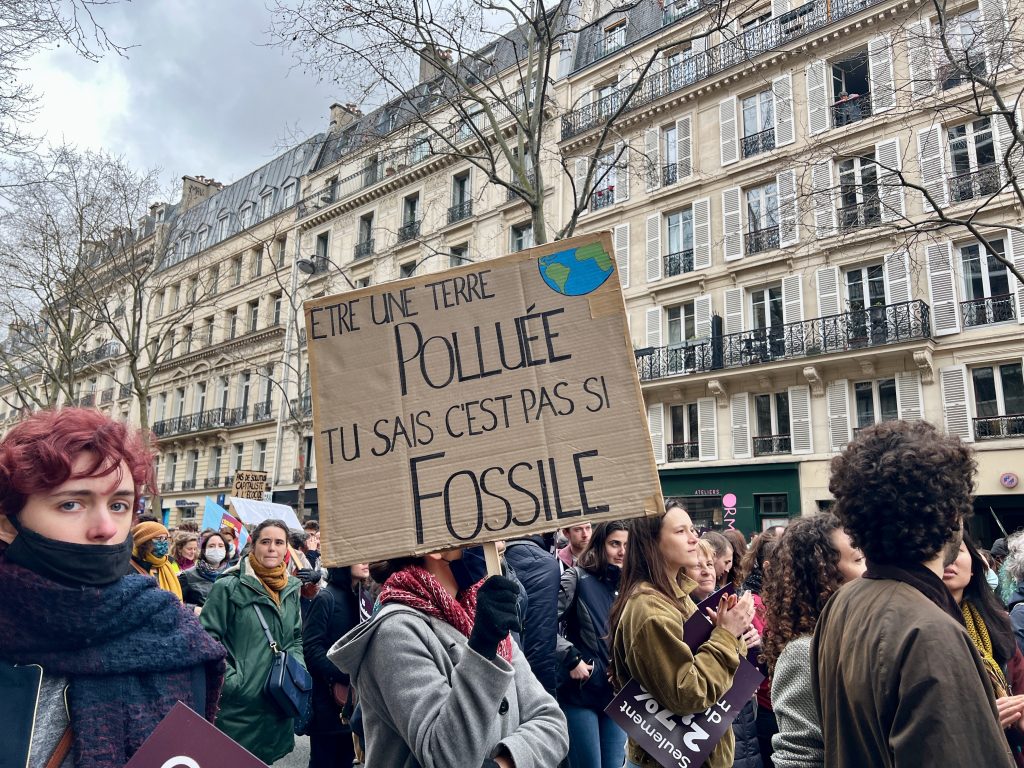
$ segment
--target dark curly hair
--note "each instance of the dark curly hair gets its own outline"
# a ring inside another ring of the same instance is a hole
[[[765,626],[762,643],[762,655],[772,673],[781,652],[792,639],[812,633],[824,605],[843,582],[838,566],[841,556],[832,541],[832,534],[841,528],[838,518],[829,511],[811,516],[798,518],[790,523],[772,552],[772,575],[764,580],[762,596],[765,612]]]
[[[960,529],[961,521],[972,513],[973,476],[977,467],[971,450],[957,438],[944,434],[926,422],[893,421],[877,424],[861,431],[841,454],[832,460],[829,489],[835,499],[832,509],[854,542],[864,553],[868,561],[877,564],[904,564],[921,563],[933,558]]]

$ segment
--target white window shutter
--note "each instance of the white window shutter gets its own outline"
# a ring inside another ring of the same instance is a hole
[[[931,308],[932,331],[936,337],[960,332],[960,322],[955,283],[955,266],[953,262],[953,247],[950,241],[925,246]]]
[[[878,114],[892,109],[895,105],[896,100],[892,54],[892,38],[888,35],[880,35],[870,39],[868,45],[869,77],[869,85],[871,97],[871,114]]]
[[[708,293],[694,298],[694,310],[695,334],[697,339],[709,338],[711,335],[712,300]]]
[[[586,182],[589,164],[588,158],[577,158],[574,162],[574,179],[576,198],[577,203],[583,203],[580,215],[585,214],[589,209],[588,192],[586,188]]]
[[[661,213],[655,213],[646,218],[646,270],[647,282],[654,282],[662,279],[661,230]]]
[[[725,314],[724,317],[724,332],[726,335],[735,333],[739,333],[744,330],[743,323],[743,304],[744,290],[740,287],[726,289],[724,293]]]
[[[835,452],[842,451],[851,439],[851,424],[849,408],[849,383],[845,378],[828,383],[826,391],[826,396],[828,415],[830,449]]]
[[[917,137],[918,145],[918,156],[922,186],[927,191],[940,207],[948,204],[941,125],[934,125],[918,131]],[[934,211],[934,207],[925,198],[922,193],[922,206],[926,212]]]
[[[690,176],[693,172],[692,141],[692,115],[686,115],[676,120],[677,152],[677,179],[682,179]]]
[[[775,132],[775,143],[777,147],[792,144],[795,140],[794,113],[792,78],[791,72],[777,78],[772,81],[772,89],[774,104]]]
[[[994,114],[990,117],[991,122],[995,127],[995,135],[997,151],[997,160],[1000,164],[1001,179],[1006,182],[1016,178],[1019,184],[1024,184],[1024,144],[1015,141],[1012,128],[1004,115]],[[1014,114],[1018,130],[1024,130],[1024,123],[1021,119],[1021,114],[1018,109]]]
[[[733,394],[730,399],[731,425],[733,448],[733,458],[751,458],[752,451],[749,424],[749,407],[748,396],[746,392]]]
[[[797,199],[797,178],[795,169],[788,169],[777,174],[777,200],[780,236],[780,247],[787,247],[797,244],[799,240],[799,219]]]
[[[621,286],[625,288],[629,286],[630,270],[629,256],[630,234],[630,226],[628,222],[614,227],[613,236],[615,254],[616,266],[619,276]]]
[[[936,85],[936,80],[932,47],[934,43],[931,37],[930,22],[926,19],[910,24],[907,28],[907,41],[909,68],[911,81],[911,95],[914,100],[924,97],[934,92]]]
[[[839,271],[837,266],[820,267],[816,272],[816,277],[818,301],[818,309],[819,317],[828,317],[840,314],[841,308]]]
[[[722,208],[724,260],[729,261],[736,260],[743,257],[743,245],[741,195],[741,190],[739,186],[726,189],[722,193]]]
[[[661,133],[658,128],[650,128],[645,131],[645,162],[647,171],[646,175],[646,189],[649,193],[659,188],[661,184],[662,172],[660,158],[660,145]]]
[[[657,348],[662,346],[662,311],[661,307],[654,307],[646,310],[646,342],[648,347],[653,347]]]
[[[703,461],[713,461],[718,459],[717,420],[717,404],[715,398],[701,398],[697,400],[698,412],[698,442],[699,459]]]
[[[798,273],[784,276],[782,280],[783,324],[803,322],[802,274]]]
[[[788,12],[789,8],[788,0],[772,0],[772,17],[778,17]]]
[[[965,364],[939,368],[939,377],[943,407],[946,432],[950,435],[959,436],[964,442],[974,442],[973,425],[970,415],[969,399],[969,378]]]
[[[694,270],[710,268],[712,262],[711,254],[710,198],[701,198],[693,202],[692,207],[693,233]]]
[[[875,146],[875,158],[878,166],[879,184],[879,195],[881,206],[881,216],[883,221],[898,221],[904,218],[905,214],[904,202],[904,191],[899,172],[902,171],[902,158],[899,137],[879,142]]]
[[[830,160],[811,165],[812,187],[812,196],[814,207],[814,214],[815,230],[818,237],[826,237],[834,234],[836,227],[836,211],[834,197],[833,165]]]
[[[1012,231],[1008,231],[1009,248],[1006,254],[1007,258],[1012,261],[1018,271],[1024,274],[1024,234],[1019,233]],[[1011,277],[1016,283],[1016,304],[1018,323],[1024,324],[1024,284]]]
[[[664,438],[664,403],[656,403],[648,406],[647,412],[649,429],[656,464],[663,464],[666,460],[666,446]]]
[[[884,273],[886,304],[890,305],[906,303],[911,301],[909,262],[909,253],[905,250],[900,250],[885,259],[884,268]]]
[[[1012,51],[1012,44],[1009,38],[1007,7],[1005,0],[980,0],[979,7],[981,17],[986,61],[986,72],[991,75],[1009,63],[1009,58]]]
[[[622,142],[617,142],[615,148],[615,157],[618,158],[616,165],[616,180],[614,192],[614,200],[616,203],[625,201],[629,199],[630,168],[629,161],[629,147]]]
[[[811,419],[811,397],[809,385],[799,385],[788,388],[789,402],[791,446],[793,455],[804,455],[813,453],[813,433]]]
[[[921,421],[923,417],[923,397],[920,373],[916,371],[908,371],[896,373],[896,389],[898,418],[907,421]]]
[[[807,103],[809,132],[811,136],[826,131],[829,127],[829,106],[831,101],[828,97],[828,86],[830,82],[827,65],[824,60],[814,60],[806,66]]]
[[[739,161],[739,147],[737,113],[737,102],[735,97],[730,97],[719,102],[720,132],[720,157],[722,167]]]

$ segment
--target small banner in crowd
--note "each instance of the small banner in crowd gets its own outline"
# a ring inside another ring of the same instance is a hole
[[[268,768],[266,764],[257,758],[184,704],[179,701],[154,730],[124,768],[220,768],[225,765],[234,768]]]
[[[268,473],[264,471],[248,470],[237,470],[234,475],[231,496],[238,498],[262,501],[267,487]]]
[[[308,301],[304,306],[312,388],[314,432],[324,563],[337,566],[437,551],[591,522],[663,512],[660,487],[609,233],[557,242],[500,258]]]
[[[225,509],[209,497],[205,497],[205,504],[201,530],[222,530],[226,525],[234,529],[239,543],[239,550],[244,549],[248,539],[248,532],[238,518],[232,515]]]

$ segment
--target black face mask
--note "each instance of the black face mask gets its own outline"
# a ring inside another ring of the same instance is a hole
[[[112,584],[128,573],[133,545],[131,533],[123,543],[115,545],[85,545],[53,540],[22,526],[15,516],[9,516],[9,520],[20,533],[7,548],[5,556],[7,561],[23,567],[64,586],[79,587],[100,587]]]

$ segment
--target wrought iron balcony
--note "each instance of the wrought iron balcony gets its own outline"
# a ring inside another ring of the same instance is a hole
[[[982,198],[997,194],[1001,191],[1002,185],[1001,169],[998,163],[991,163],[982,166],[971,172],[955,176],[949,179],[949,194],[951,202],[961,202],[969,200]]]
[[[639,349],[634,352],[641,380],[648,381],[684,374],[698,373],[862,349],[874,348],[931,338],[930,307],[921,300],[915,301],[876,307],[788,324],[769,329],[756,329],[681,345]]]
[[[676,276],[694,271],[694,259],[693,248],[666,255],[664,258],[664,275],[667,277]]]
[[[261,421],[273,418],[272,409],[272,403],[267,401],[266,401],[255,404],[253,410],[253,421]]]
[[[468,200],[460,204],[450,206],[448,210],[448,224],[452,224],[466,219],[472,216],[472,201]]]
[[[974,418],[974,430],[976,439],[981,440],[1006,439],[1024,437],[1024,414],[1013,414],[1005,416]]]
[[[307,394],[299,398],[292,398],[290,402],[293,415],[310,416],[312,412],[311,395]]]
[[[81,396],[78,400],[78,405],[81,407],[94,407],[96,400],[96,392],[90,392]]]
[[[791,438],[789,434],[779,435],[753,436],[753,452],[754,456],[776,455],[790,454],[792,451]]]
[[[227,487],[230,483],[222,482],[221,476],[214,476],[204,478],[204,489]],[[230,478],[224,478],[224,480],[228,480]]]
[[[300,482],[300,479],[307,482],[311,480],[312,476],[312,467],[307,467],[301,468],[294,468],[293,471],[292,482],[296,483]]]
[[[669,462],[690,461],[699,459],[699,444],[696,442],[686,442],[684,443],[673,443],[667,445],[667,459]]]
[[[662,175],[661,182],[664,187],[675,183],[678,179],[678,163],[671,163],[662,166]]]
[[[769,151],[775,148],[775,128],[768,128],[768,129],[743,137],[741,141],[742,157],[746,158]]]
[[[369,238],[360,241],[354,246],[353,253],[353,259],[358,260],[372,255],[374,251],[374,238]]]
[[[882,0],[813,0],[743,32],[740,36],[723,42],[693,56],[684,66],[668,68],[656,73],[648,73],[623,109],[624,113],[652,103],[663,97],[718,74],[732,67],[751,60],[763,53],[778,49],[793,41],[878,4]],[[623,105],[630,89],[622,88],[591,104],[572,111],[562,117],[561,136],[564,140],[600,125]],[[578,62],[580,67],[592,63],[591,59]]]
[[[881,212],[881,203],[877,196],[877,189],[873,195],[866,195],[866,199],[860,203],[840,207],[838,211],[838,219],[840,231],[845,232],[880,225],[882,221]]]
[[[611,206],[615,201],[614,186],[610,186],[605,188],[594,191],[591,196],[591,210],[596,211]]]
[[[780,241],[779,228],[776,226],[748,231],[745,236],[745,248],[747,256],[778,248]]]
[[[406,223],[398,229],[397,236],[398,243],[402,243],[413,240],[419,236],[420,232],[421,220],[416,220]]]
[[[153,424],[152,431],[157,438],[164,438],[176,435],[203,431],[211,429],[230,428],[247,422],[248,406],[242,406],[234,408],[216,408],[178,417],[158,421]]]
[[[114,387],[109,388],[105,389],[101,392],[100,400],[101,404],[108,404],[113,402],[114,396]]]
[[[869,94],[850,95],[845,98],[836,100],[831,107],[832,127],[840,127],[854,123],[872,116],[871,98]]]
[[[182,482],[182,490],[185,491],[190,490],[194,490],[197,486],[197,480],[193,478],[194,479],[187,479]]]
[[[960,305],[963,322],[965,328],[1017,320],[1015,297],[1012,293],[989,297],[964,301]]]
[[[173,479],[169,481],[165,481],[161,483],[160,488],[161,493],[174,492],[176,483]]]
[[[119,343],[115,341],[110,341],[92,350],[83,353],[76,357],[75,362],[75,367],[87,365],[117,356],[121,354],[121,347]]]
[[[523,199],[514,189],[507,189],[506,202]],[[536,184],[536,174],[533,170],[526,174],[525,184],[531,187]],[[513,177],[512,181],[517,181]]]
[[[128,399],[132,397],[133,393],[133,386],[130,384],[121,384],[119,392],[119,399]]]

